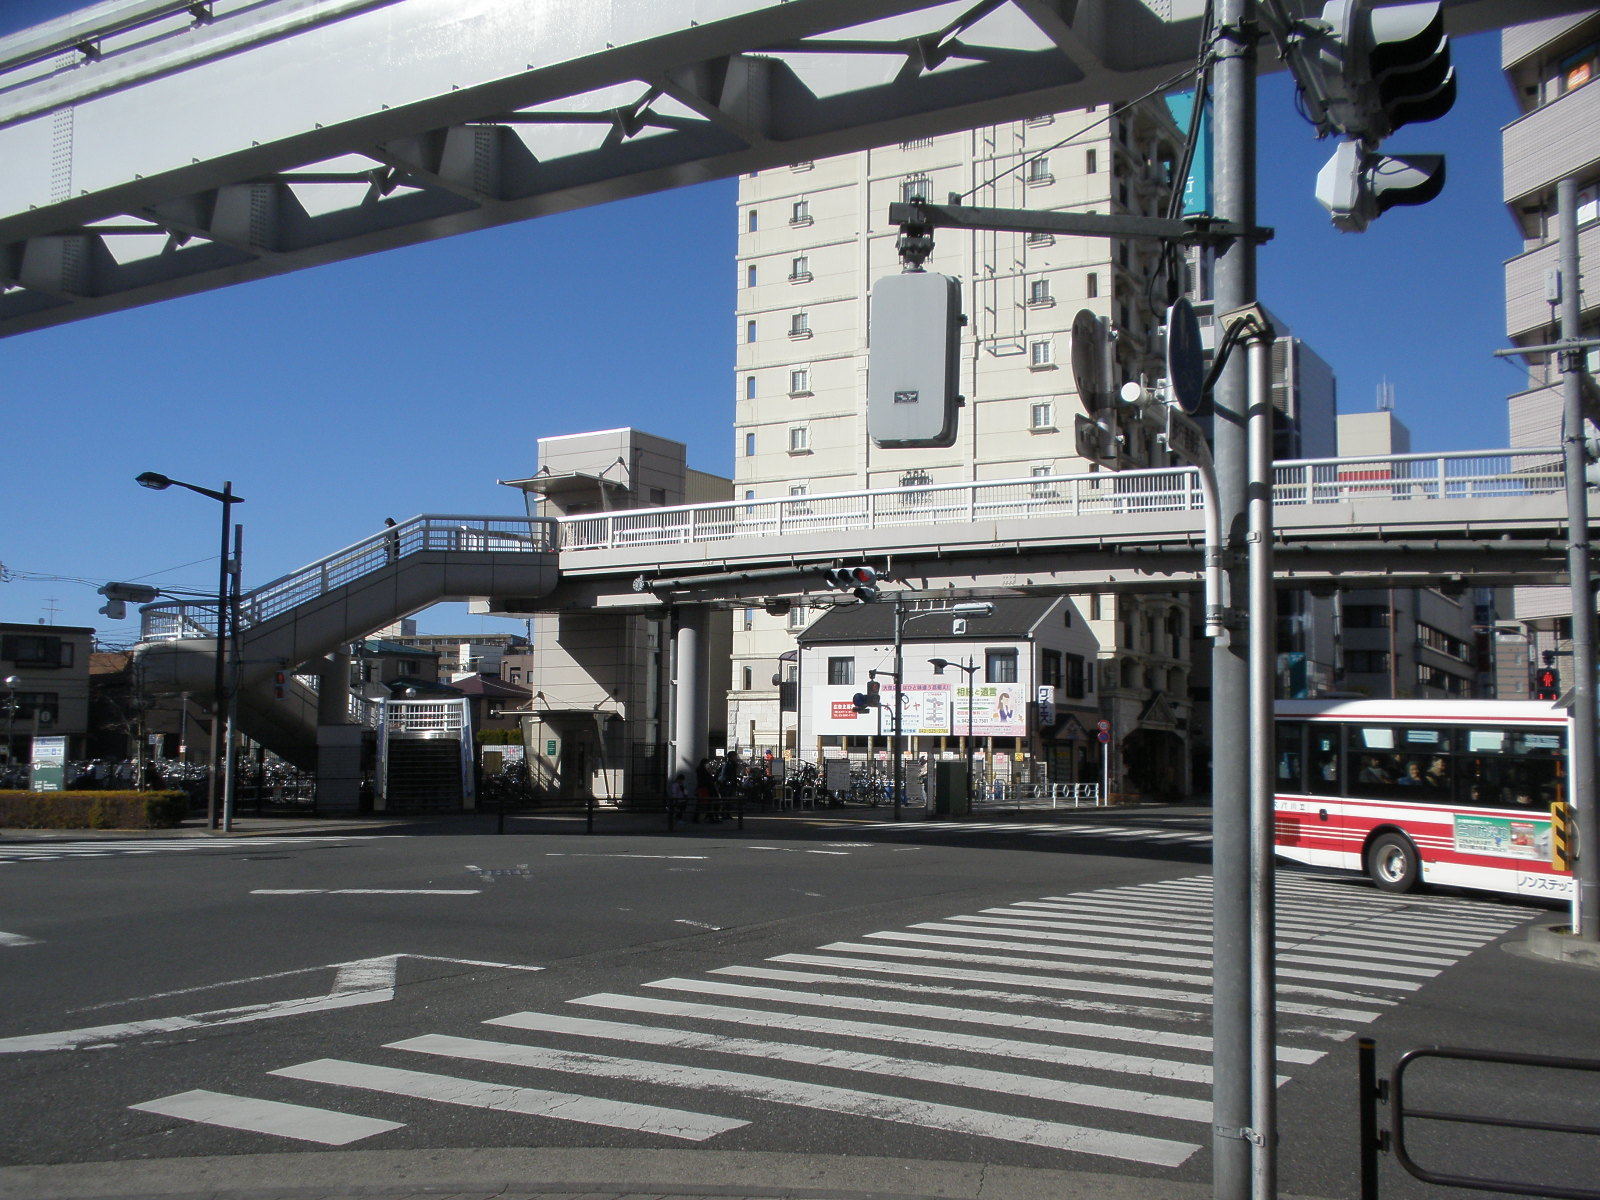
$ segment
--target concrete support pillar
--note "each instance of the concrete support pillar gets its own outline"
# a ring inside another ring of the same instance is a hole
[[[674,775],[686,769],[692,782],[698,761],[708,752],[710,700],[708,653],[710,610],[703,607],[677,608],[674,635],[674,716],[671,770]]]
[[[348,653],[336,652],[317,661],[316,668],[319,679],[318,708],[316,803],[319,814],[359,811],[362,773],[362,751],[365,729],[349,722],[349,676],[351,659]]]

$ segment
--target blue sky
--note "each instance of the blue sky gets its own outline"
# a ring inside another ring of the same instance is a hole
[[[374,532],[386,517],[426,513],[491,514],[520,512],[521,495],[494,482],[533,471],[537,437],[628,425],[685,441],[692,467],[732,474],[735,182],[723,181],[418,246],[0,341],[7,432],[0,483],[7,513],[0,562],[14,578],[0,584],[0,620],[97,626],[108,643],[130,640],[137,622],[109,623],[92,586],[114,578],[203,591],[214,588],[218,506],[189,492],[140,490],[132,478],[146,469],[216,488],[230,478],[243,503],[245,586],[256,586]],[[1417,450],[1472,449],[1506,443],[1505,396],[1521,387],[1522,372],[1490,355],[1504,344],[1502,262],[1521,246],[1499,198],[1499,128],[1516,114],[1498,65],[1498,34],[1455,40],[1461,99],[1445,120],[1400,131],[1393,150],[1447,153],[1451,175],[1444,196],[1426,207],[1389,211],[1360,236],[1337,233],[1313,198],[1315,172],[1332,152],[1295,113],[1286,77],[1261,83],[1260,219],[1278,234],[1260,253],[1260,297],[1336,370],[1342,412],[1371,409],[1379,379],[1391,380]],[[8,0],[0,6],[0,35],[80,5],[63,0]],[[470,632],[511,628],[448,605],[422,615],[425,632]]]

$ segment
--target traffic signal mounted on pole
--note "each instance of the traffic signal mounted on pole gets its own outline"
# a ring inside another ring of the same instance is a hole
[[[1561,693],[1559,672],[1554,666],[1542,666],[1535,672],[1534,687],[1534,699],[1539,700],[1554,701],[1559,699]]]
[[[1439,2],[1373,8],[1370,0],[1329,0],[1319,22],[1306,23],[1290,57],[1310,117],[1322,137],[1338,132],[1347,139],[1318,174],[1316,193],[1340,230],[1358,232],[1391,206],[1424,204],[1439,194],[1445,182],[1445,160],[1439,155],[1389,156],[1376,152],[1378,143],[1404,125],[1437,119],[1451,110],[1456,98],[1456,82]]]
[[[274,673],[274,695],[276,699],[284,699],[286,696],[287,682],[287,672],[280,670]]]
[[[110,618],[120,620],[126,617],[126,603],[144,604],[153,602],[160,594],[157,588],[146,585],[113,582],[108,583],[97,589],[99,593],[107,598],[107,603],[97,611]]]
[[[877,581],[878,574],[875,568],[865,564],[856,564],[848,566],[832,568],[827,571],[825,577],[829,587],[844,591],[850,591],[860,600],[864,602],[879,599],[880,591]]]

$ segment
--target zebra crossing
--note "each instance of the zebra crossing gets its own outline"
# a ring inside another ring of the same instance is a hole
[[[27,842],[8,839],[0,842],[0,865],[29,862],[190,852],[255,850],[260,848],[334,842],[373,840],[377,835],[319,835],[283,837],[251,837],[245,840],[198,838],[166,838]]]
[[[193,1089],[131,1105],[134,1110],[175,1121],[245,1130],[280,1140],[339,1145],[394,1134],[417,1100],[527,1119],[526,1144],[539,1144],[541,1129],[580,1126],[635,1135],[641,1145],[711,1142],[728,1149],[758,1148],[800,1110],[841,1124],[836,1144],[871,1155],[885,1123],[926,1144],[927,1157],[941,1157],[939,1139],[952,1136],[1007,1146],[1179,1169],[1210,1141],[1210,876],[1198,876],[1032,898],[707,970],[492,1017],[470,1030],[430,1030],[345,1058],[319,1058],[264,1069],[257,1095]],[[1394,896],[1308,874],[1279,880],[1279,1082],[1286,1083],[1469,955],[1537,913],[1502,900]]]

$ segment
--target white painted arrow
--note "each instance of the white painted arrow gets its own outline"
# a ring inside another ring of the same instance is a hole
[[[394,999],[398,962],[404,958],[512,970],[535,971],[541,967],[424,955],[394,954],[284,973],[299,974],[332,969],[335,973],[332,989],[323,995],[205,1011],[192,1014],[6,1038],[0,1038],[0,1054],[108,1047],[147,1035],[279,1018],[385,1002]],[[233,983],[254,982],[250,978]]]

